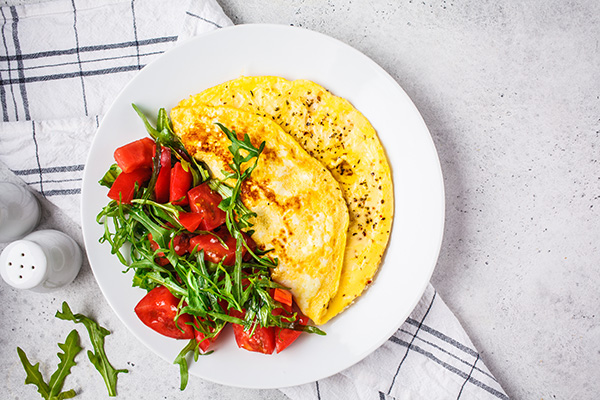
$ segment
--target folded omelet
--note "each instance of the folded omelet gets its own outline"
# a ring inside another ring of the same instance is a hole
[[[345,99],[335,96],[316,83],[305,80],[290,81],[282,78],[269,76],[242,77],[216,86],[182,101],[180,107],[202,104],[214,106],[224,105],[241,109],[272,120],[295,139],[312,157],[318,160],[334,177],[340,184],[350,217],[343,265],[338,291],[329,303],[327,312],[320,321],[325,322],[339,313],[355,300],[372,281],[378,269],[389,238],[393,216],[393,190],[391,174],[385,153],[375,130],[368,120]]]
[[[342,269],[347,230],[349,221],[348,211],[339,184],[328,171],[275,123],[270,119],[233,108],[223,106],[211,107],[200,105],[182,105],[170,111],[174,130],[192,156],[205,163],[216,178],[224,179],[223,171],[231,171],[232,156],[228,148],[231,142],[215,123],[220,123],[236,133],[241,140],[246,133],[256,148],[265,141],[265,147],[253,172],[242,184],[241,198],[246,207],[257,214],[253,228],[255,232],[252,237],[261,248],[273,249],[271,254],[280,261],[272,273],[272,279],[290,288],[300,309],[317,324],[322,324],[328,305],[337,292]]]

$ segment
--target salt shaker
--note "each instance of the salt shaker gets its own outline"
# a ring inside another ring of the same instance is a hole
[[[29,233],[36,227],[40,220],[41,212],[39,203],[33,194],[24,187],[7,182],[0,182],[0,243],[9,242],[21,238]]]
[[[82,251],[73,239],[60,231],[52,230],[40,230],[27,235],[24,239],[12,242],[6,247],[0,256],[0,275],[10,285],[19,289],[27,289],[37,292],[50,292],[60,288],[72,282],[79,272],[82,262]]]

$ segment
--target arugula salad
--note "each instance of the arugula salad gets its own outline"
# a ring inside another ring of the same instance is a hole
[[[188,354],[197,362],[199,355],[212,353],[211,346],[227,324],[232,324],[236,345],[246,350],[269,354],[284,350],[303,332],[325,334],[321,330],[308,324],[308,318],[302,314],[294,303],[291,291],[270,279],[271,271],[277,264],[277,259],[269,254],[269,249],[260,249],[252,239],[252,220],[255,214],[246,208],[240,198],[242,185],[255,168],[265,145],[254,147],[247,135],[241,137],[221,124],[217,124],[231,142],[229,149],[233,157],[224,181],[215,179],[204,165],[192,157],[174,133],[165,109],[159,109],[155,127],[137,106],[133,105],[150,136],[127,144],[115,150],[115,162],[98,183],[109,188],[109,202],[97,216],[97,222],[104,225],[104,233],[99,242],[111,245],[111,251],[126,267],[126,271],[134,270],[132,285],[148,291],[135,308],[136,314],[145,325],[163,335],[188,341],[174,361],[180,367],[182,391],[188,382]]]

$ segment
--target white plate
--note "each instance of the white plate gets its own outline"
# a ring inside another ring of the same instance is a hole
[[[336,40],[318,33],[288,26],[268,25],[242,25],[221,29],[184,42],[145,67],[122,91],[103,120],[93,143],[85,169],[82,196],[82,224],[87,253],[96,279],[111,307],[134,335],[153,351],[171,363],[186,342],[163,337],[144,326],[134,314],[134,307],[145,292],[131,286],[131,274],[122,274],[123,266],[110,253],[108,244],[98,244],[104,229],[95,222],[96,215],[108,201],[106,188],[96,184],[113,161],[113,152],[119,146],[146,135],[142,122],[131,107],[132,102],[153,114],[162,106],[169,110],[185,97],[241,75],[275,75],[290,79],[308,79],[324,86],[334,94],[346,98],[372,122],[386,150],[393,172],[395,203],[395,217],[388,250],[375,282],[359,300],[342,314],[323,326],[326,336],[302,335],[296,343],[281,354],[267,356],[238,349],[230,332],[219,340],[214,353],[191,364],[190,373],[208,380],[227,385],[251,388],[275,388],[303,384],[333,375],[355,364],[383,344],[406,319],[420,298],[434,269],[441,242],[444,218],[444,197],[441,170],[431,137],[419,113],[407,95],[385,71],[360,52]]]

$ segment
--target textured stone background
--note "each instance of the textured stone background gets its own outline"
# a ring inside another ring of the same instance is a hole
[[[408,93],[424,117],[438,150],[445,179],[446,199],[446,234],[432,283],[464,325],[485,362],[512,399],[594,399],[600,391],[600,278],[599,273],[600,147],[600,3],[595,0],[563,2],[558,0],[502,1],[381,1],[318,0],[253,2],[242,0],[217,0],[235,23],[270,23],[295,25],[328,34],[362,51],[386,69]],[[109,354],[127,349],[117,366],[134,362],[136,369],[119,380],[120,398],[133,398],[143,384],[149,399],[166,392],[164,385],[174,388],[168,392],[179,398],[283,398],[278,391],[239,391],[194,379],[182,395],[175,388],[179,376],[174,368],[165,368],[164,379],[147,381],[142,378],[158,359],[120,328],[107,343]],[[3,284],[0,291],[4,306],[0,353],[3,357],[19,343],[33,343],[27,350],[31,358],[46,360],[57,350],[36,348],[28,325],[50,320],[61,301],[33,294],[24,304],[10,304],[23,298]],[[65,296],[82,291],[89,293],[88,304],[105,303],[86,264],[76,282],[64,291]],[[44,226],[62,230],[81,242],[81,234],[75,225],[45,201]],[[121,325],[107,306],[96,307],[98,320],[112,327]],[[3,380],[21,381],[19,365],[3,373]],[[101,381],[85,378],[88,394],[102,391]],[[28,398],[31,391],[8,394],[8,398]],[[2,167],[0,179],[17,179]],[[31,314],[11,315],[14,310],[31,309]],[[72,377],[71,383],[79,387],[84,379]],[[23,1],[1,1],[12,5]]]

